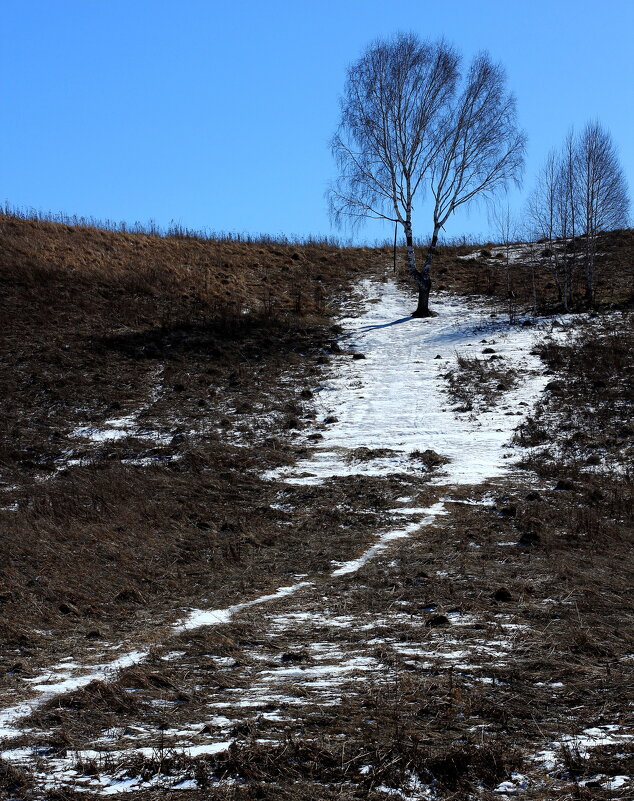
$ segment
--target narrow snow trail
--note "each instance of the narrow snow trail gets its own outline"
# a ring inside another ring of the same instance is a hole
[[[108,680],[114,678],[119,670],[138,664],[147,659],[151,649],[130,651],[107,663],[87,666],[78,666],[74,663],[61,662],[33,681],[31,686],[34,696],[11,707],[0,711],[0,740],[18,738],[23,732],[16,727],[19,721],[27,717],[38,707],[64,694],[78,690],[97,680]],[[292,585],[280,588],[275,592],[223,609],[209,610],[194,610],[183,620],[173,626],[171,632],[173,636],[205,626],[228,624],[236,614],[251,607],[281,599],[311,585],[311,582],[302,581]]]
[[[508,443],[520,419],[539,395],[546,381],[539,358],[531,353],[539,333],[534,327],[512,326],[484,311],[481,303],[441,293],[433,306],[439,317],[415,320],[406,315],[412,306],[411,295],[392,282],[382,284],[365,280],[360,287],[366,304],[363,316],[342,319],[346,344],[366,358],[339,363],[337,375],[324,382],[318,394],[324,414],[338,419],[324,433],[324,440],[310,457],[289,468],[273,472],[269,475],[294,483],[318,483],[331,476],[359,474],[380,475],[411,470],[410,452],[431,449],[452,460],[436,484],[477,484],[505,473],[509,454]],[[479,357],[484,346],[483,339],[511,366],[521,370],[521,384],[500,407],[477,415],[455,415],[452,400],[445,394],[442,373],[455,364],[456,353]],[[359,447],[391,449],[395,453],[359,464],[345,456]]]

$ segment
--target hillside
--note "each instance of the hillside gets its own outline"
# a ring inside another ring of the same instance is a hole
[[[1,425],[0,432],[0,797],[62,800],[106,793],[114,797],[235,799],[434,798],[626,799],[633,788],[631,659],[634,648],[632,584],[634,340],[632,321],[633,231],[605,235],[595,311],[561,315],[543,251],[516,242],[512,253],[492,245],[440,247],[435,265],[437,319],[410,320],[413,297],[401,273],[393,274],[391,249],[162,237],[1,217],[0,221]],[[513,324],[509,324],[507,265],[513,266]]]

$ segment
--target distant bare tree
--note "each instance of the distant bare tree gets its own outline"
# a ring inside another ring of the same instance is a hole
[[[489,216],[499,242],[504,247],[504,258],[506,279],[507,305],[510,324],[516,321],[517,312],[515,300],[513,267],[511,260],[511,245],[517,240],[518,224],[511,211],[509,203],[492,205]]]
[[[455,89],[459,59],[453,49],[443,42],[422,42],[413,34],[398,34],[393,39],[376,41],[368,47],[362,57],[349,67],[341,107],[341,123],[331,145],[339,170],[339,177],[329,190],[329,203],[332,217],[339,224],[344,218],[358,221],[368,218],[389,220],[402,226],[405,234],[410,274],[417,275],[412,224],[412,213],[415,196],[425,190],[425,180],[437,155],[440,144],[439,131],[442,115]]]
[[[627,225],[629,203],[626,181],[610,136],[598,123],[588,123],[581,136],[577,137],[570,131],[560,152],[551,151],[538,178],[536,186],[529,198],[527,212],[535,237],[547,241],[548,266],[556,283],[561,304],[566,311],[573,299],[574,280],[582,258],[585,275],[585,299],[588,304],[593,302],[598,233]],[[582,245],[578,243],[583,234]]]
[[[490,199],[511,180],[519,184],[523,169],[526,137],[517,127],[515,98],[505,89],[506,79],[503,67],[492,63],[487,53],[482,53],[474,59],[466,76],[462,92],[453,101],[449,112],[443,122],[442,145],[433,166],[431,178],[431,190],[434,198],[433,231],[421,277],[420,285],[418,316],[429,316],[428,298],[431,287],[430,267],[440,231],[455,210],[477,198]]]
[[[570,132],[560,153],[551,150],[537,179],[536,187],[529,197],[527,213],[535,238],[542,240],[545,246],[542,252],[556,285],[560,302],[567,311],[572,300],[573,280],[577,265],[575,239],[576,233],[576,220],[578,216],[577,157],[574,135]]]
[[[586,303],[592,303],[594,299],[595,270],[597,250],[597,237],[600,232],[625,227],[627,223],[629,207],[629,200],[626,180],[614,145],[610,134],[596,121],[587,124],[578,141],[577,148],[578,195],[580,208],[580,215],[585,237],[584,259],[585,265]]]

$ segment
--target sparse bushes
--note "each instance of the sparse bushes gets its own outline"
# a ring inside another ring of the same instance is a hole
[[[447,382],[450,395],[459,403],[458,411],[485,410],[494,405],[503,393],[513,388],[517,378],[515,369],[506,367],[502,358],[494,353],[486,359],[458,354],[456,356],[457,366],[445,373],[444,377]],[[482,353],[493,352],[493,349],[485,348]]]

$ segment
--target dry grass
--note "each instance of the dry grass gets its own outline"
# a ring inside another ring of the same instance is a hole
[[[152,799],[388,799],[396,789],[412,796],[412,775],[433,788],[439,801],[498,798],[495,787],[517,769],[531,779],[523,797],[534,799],[625,799],[632,788],[610,790],[598,776],[632,775],[631,756],[616,748],[593,749],[589,759],[571,744],[558,750],[558,768],[547,776],[533,761],[538,750],[593,725],[626,724],[632,697],[628,657],[634,650],[632,601],[634,505],[631,480],[632,316],[591,319],[573,345],[549,345],[541,352],[555,383],[517,437],[524,445],[549,445],[526,453],[526,472],[492,486],[459,490],[452,513],[367,563],[354,580],[328,579],[333,561],[353,558],[396,522],[390,512],[404,495],[424,507],[441,493],[422,476],[348,477],[316,487],[288,486],[260,479],[262,469],[292,462],[306,451],[300,428],[315,421],[311,387],[338,354],[326,313],[355,277],[385,269],[388,251],[163,238],[2,218],[3,413],[0,434],[0,467],[10,488],[2,494],[18,508],[0,511],[2,681],[9,692],[70,651],[78,656],[125,638],[148,644],[161,638],[177,609],[189,606],[222,607],[292,582],[298,573],[321,577],[313,587],[269,612],[255,607],[227,626],[187,632],[152,650],[145,663],[53,701],[31,716],[29,734],[14,744],[41,746],[60,758],[93,745],[117,727],[122,733],[112,747],[128,747],[133,726],[145,726],[154,754],[79,761],[80,773],[159,779],[140,795]],[[498,360],[465,360],[455,377],[456,391],[487,405],[513,384]],[[322,663],[311,644],[326,642],[342,657],[371,657],[376,670],[342,677],[335,700],[301,674]],[[457,262],[457,247],[440,252],[437,273],[449,288],[479,292],[488,269],[490,294],[504,296],[495,261]],[[102,444],[71,436],[75,427],[131,413],[155,397],[140,417],[145,427],[166,436],[158,442],[136,434]],[[69,789],[45,790],[19,769],[0,762],[0,795],[60,801],[87,796]],[[297,667],[277,698],[249,708],[238,703],[267,670]],[[195,745],[230,737],[235,743],[225,755],[189,757],[180,750],[174,730],[200,722],[191,739]],[[624,301],[628,262],[618,255],[616,276],[600,297]],[[275,616],[298,609],[316,616],[295,630],[275,624]],[[430,468],[442,466],[437,453],[412,453]],[[233,722],[228,732],[214,723],[217,705]],[[59,470],[71,449],[84,466]],[[189,777],[198,788],[181,792],[172,785]],[[457,649],[468,654],[466,667],[447,655]],[[363,460],[387,454],[361,449],[353,458]],[[554,304],[552,291],[543,284],[543,304]],[[346,625],[327,626],[327,616],[340,616]]]
[[[526,260],[511,264],[508,274],[504,247],[487,242],[484,246],[475,244],[451,244],[440,246],[432,264],[432,275],[435,289],[445,289],[468,295],[484,295],[501,300],[501,313],[529,311],[548,313],[561,310],[555,283],[549,270],[549,258],[543,247],[536,242]],[[606,233],[599,236],[595,305],[600,309],[615,307],[631,307],[634,302],[634,228]],[[579,271],[573,308],[582,309],[584,292],[581,271]],[[458,258],[475,252],[479,254],[478,258],[467,260]],[[509,284],[512,295],[509,299]]]
[[[513,389],[517,381],[517,371],[513,368],[506,366],[503,358],[495,354],[493,348],[485,348],[483,353],[492,352],[494,354],[484,358],[471,357],[460,354],[456,354],[456,366],[444,374],[450,396],[458,403],[457,411],[463,412],[474,411],[483,411],[493,407],[506,392]]]

